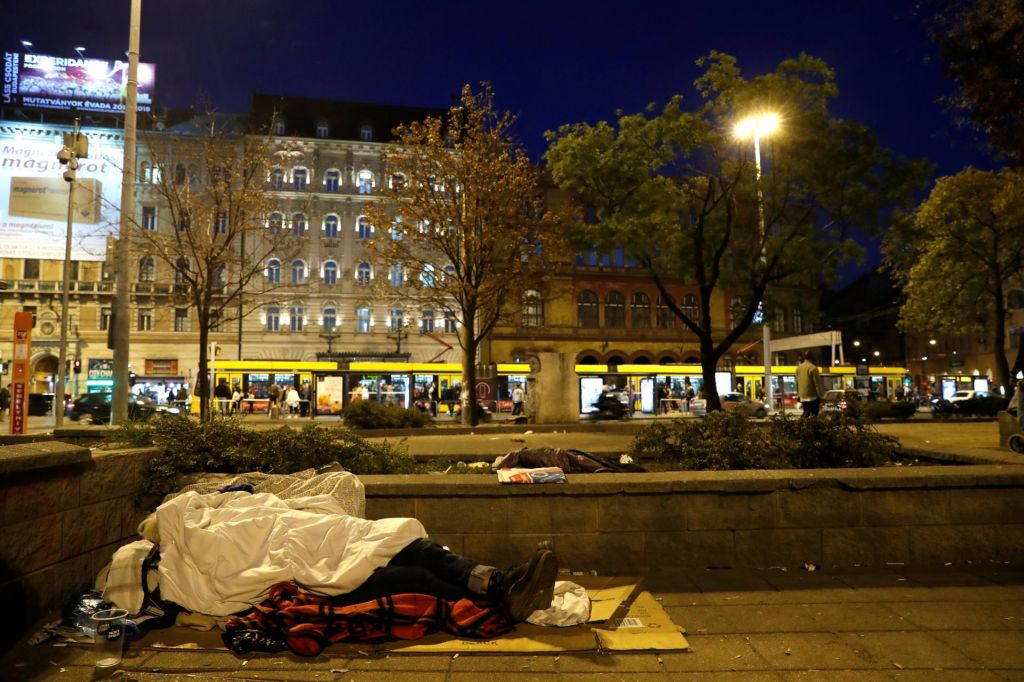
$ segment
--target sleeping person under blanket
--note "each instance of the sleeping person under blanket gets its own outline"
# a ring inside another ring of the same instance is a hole
[[[410,518],[368,520],[347,514],[334,496],[326,495],[282,499],[271,493],[233,492],[206,494],[187,492],[165,502],[139,527],[144,539],[159,546],[159,597],[194,612],[223,617],[258,606],[277,584],[293,583],[304,592],[331,598],[336,603],[352,604],[400,594],[428,595],[452,602],[464,599],[493,601],[513,623],[523,621],[534,611],[550,607],[558,565],[552,550],[540,546],[530,560],[505,572],[458,555],[429,539],[420,521]]]

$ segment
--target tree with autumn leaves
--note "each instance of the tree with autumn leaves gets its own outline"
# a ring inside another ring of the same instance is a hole
[[[519,313],[523,291],[535,287],[558,251],[553,214],[544,207],[539,169],[512,138],[513,114],[495,110],[493,89],[486,83],[477,91],[465,85],[459,102],[444,115],[397,127],[395,142],[382,153],[386,182],[367,214],[377,230],[370,246],[376,270],[389,275],[375,279],[378,299],[433,312],[438,319],[455,325],[462,354],[462,407],[465,423],[477,424],[477,360],[481,345],[497,324]]]

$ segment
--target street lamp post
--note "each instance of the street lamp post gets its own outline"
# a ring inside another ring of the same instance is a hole
[[[778,127],[780,118],[775,113],[761,113],[743,119],[735,126],[734,133],[737,138],[744,139],[753,138],[754,146],[755,171],[759,228],[759,234],[762,242],[761,257],[762,265],[766,263],[765,247],[767,240],[764,215],[763,194],[761,179],[760,138],[772,134]],[[771,333],[766,307],[762,305],[762,320],[765,394],[769,397],[770,404],[774,407],[774,393],[772,382]],[[783,396],[782,405],[784,410],[785,401]]]

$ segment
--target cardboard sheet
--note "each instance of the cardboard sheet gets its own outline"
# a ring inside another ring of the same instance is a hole
[[[606,626],[614,626],[607,629],[600,627],[593,628],[603,649],[611,651],[671,650],[676,651],[689,649],[688,642],[683,634],[685,630],[673,622],[667,613],[649,592],[641,592],[632,603],[624,617],[607,622]]]

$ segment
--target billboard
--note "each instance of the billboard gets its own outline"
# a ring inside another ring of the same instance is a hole
[[[113,113],[124,113],[126,99],[128,62],[120,60],[107,61],[102,59],[57,57],[46,55],[5,52],[4,57],[2,103],[30,107]],[[138,63],[138,112],[151,112],[155,81],[155,65],[150,63]]]
[[[63,168],[58,162],[56,154],[62,147],[62,134],[70,130],[67,126],[49,126],[14,123],[0,123],[0,258],[25,258],[63,260],[68,210],[68,183],[62,179]],[[89,158],[80,160],[74,198],[72,244],[72,260],[100,261],[105,259],[108,235],[116,235],[120,216],[121,166],[123,159],[123,139],[117,131],[95,129],[82,129],[90,139]]]

